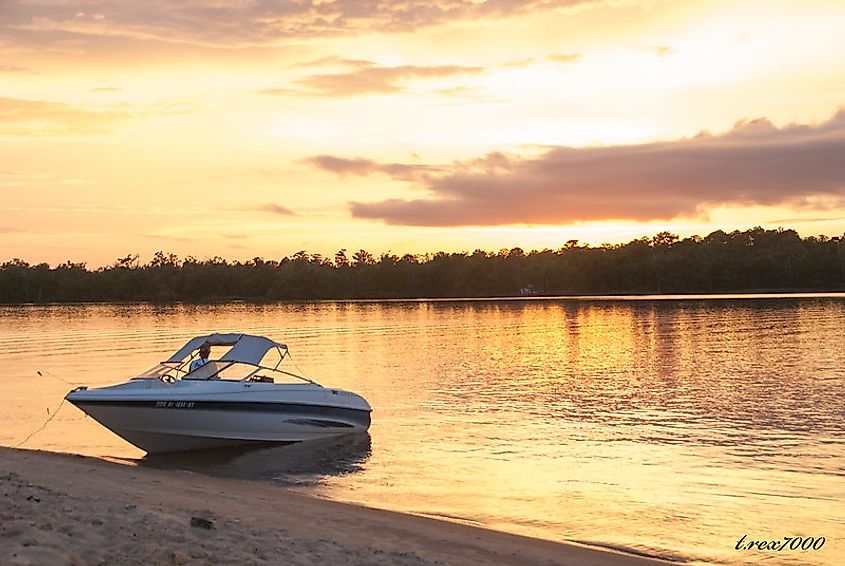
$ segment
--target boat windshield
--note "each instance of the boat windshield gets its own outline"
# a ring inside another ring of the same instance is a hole
[[[140,374],[132,379],[159,379],[163,381],[190,380],[214,380],[292,382],[301,381],[315,383],[306,377],[281,369],[280,366],[287,354],[287,346],[272,341],[266,338],[239,334],[215,334],[193,338],[175,354],[165,361]],[[197,357],[202,344],[211,345],[213,350],[223,345],[229,348],[220,358],[211,359],[191,372],[190,365]]]
[[[176,364],[165,362],[166,363],[161,363],[137,375],[132,379],[160,379],[170,377],[174,379],[182,377],[188,372],[181,367],[185,364]]]
[[[311,381],[305,377],[270,366],[259,365],[223,360],[209,360],[208,362],[181,378],[185,380],[204,380],[263,381],[282,382]]]

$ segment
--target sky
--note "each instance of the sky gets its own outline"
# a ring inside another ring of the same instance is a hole
[[[84,262],[90,267],[106,266],[131,253],[146,261],[158,250],[196,258],[279,259],[302,250],[330,257],[339,249],[397,254],[508,248],[556,249],[572,238],[591,245],[625,242],[665,230],[684,236],[759,226],[795,228],[801,235],[844,235],[845,226],[845,1],[496,0],[320,1],[0,0],[0,262],[16,257],[32,263]]]

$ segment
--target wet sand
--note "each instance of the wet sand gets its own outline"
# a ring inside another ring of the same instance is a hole
[[[0,448],[0,563],[9,565],[190,564],[382,564],[386,565],[471,564],[538,564],[632,566],[666,562],[578,546],[551,542],[421,517],[313,498],[275,486],[241,480],[216,478],[189,472],[134,467],[82,456]]]

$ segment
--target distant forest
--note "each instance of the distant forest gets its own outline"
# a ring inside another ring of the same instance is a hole
[[[683,239],[668,232],[622,244],[591,247],[570,239],[561,248],[527,252],[517,248],[495,252],[447,253],[396,256],[388,253],[375,257],[364,249],[350,254],[342,249],[331,258],[302,251],[280,260],[255,259],[231,262],[219,257],[200,261],[191,257],[182,259],[171,253],[157,252],[149,262],[141,264],[137,255],[126,255],[107,267],[89,270],[84,263],[66,262],[52,268],[46,263],[31,265],[16,258],[0,265],[0,303],[33,303],[107,301],[171,301],[204,302],[231,300],[264,301],[292,300],[530,296],[547,295],[665,294],[788,291],[845,291],[845,237],[800,237],[793,229],[766,230],[758,227],[742,232],[716,231],[705,237],[695,236]]]

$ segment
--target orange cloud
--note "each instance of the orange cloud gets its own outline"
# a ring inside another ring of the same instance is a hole
[[[800,208],[821,208],[832,205],[845,205],[845,109],[826,122],[814,126],[795,124],[779,129],[765,119],[739,122],[730,132],[716,137],[705,133],[690,139],[635,145],[579,148],[554,147],[537,157],[528,158],[494,153],[478,159],[432,168],[414,178],[430,192],[430,198],[411,200],[392,199],[373,203],[354,202],[349,206],[354,217],[380,220],[395,225],[438,226],[533,224],[563,224],[582,221],[611,220],[646,221],[700,215],[707,207],[723,205],[785,205]],[[339,158],[312,158],[309,163],[331,172],[364,175],[402,171],[399,164],[379,164],[360,159],[346,163]]]
[[[581,59],[581,54],[577,53],[572,53],[570,54],[553,54],[546,57],[549,61],[561,64],[568,64],[573,63]]]
[[[383,94],[400,92],[404,90],[403,84],[410,80],[439,78],[482,73],[484,68],[452,65],[432,66],[420,66],[408,65],[392,67],[377,66],[374,62],[328,58],[308,64],[326,63],[342,65],[353,69],[344,72],[336,73],[315,74],[296,80],[294,84],[307,88],[303,91],[284,88],[261,90],[261,94],[277,95],[304,94],[308,95],[338,97],[348,97],[369,94]]]
[[[661,57],[665,57],[673,54],[676,52],[675,49],[669,46],[661,45],[650,48],[657,56]]]
[[[285,207],[272,203],[268,203],[261,206],[258,210],[269,212],[280,215],[296,215],[296,213]]]
[[[11,64],[0,64],[0,72],[7,73],[14,73],[37,74],[29,68],[17,65]]]
[[[394,163],[386,164],[380,164],[374,161],[360,158],[349,159],[327,155],[321,155],[303,159],[303,163],[334,173],[342,177],[350,175],[367,176],[378,174],[384,174],[395,179],[408,180],[424,180],[428,174],[443,170],[443,168],[435,166]]]
[[[570,8],[598,3],[602,0],[570,0],[563,2],[548,0],[502,0],[495,2],[479,2],[472,0],[414,0],[410,2],[362,2],[358,0],[336,0],[329,2],[220,2],[197,0],[174,2],[163,0],[99,0],[95,3],[69,0],[41,0],[37,2],[19,1],[4,2],[4,25],[10,29],[31,32],[55,32],[85,36],[114,36],[153,39],[169,42],[176,41],[201,45],[238,47],[271,44],[285,39],[346,35],[364,32],[404,32],[459,20],[497,19],[522,14]]]
[[[107,110],[89,110],[63,103],[46,101],[8,98],[0,98],[0,135],[41,137],[46,136],[76,134],[90,135],[110,132],[115,126],[128,120],[132,116],[125,111]]]
[[[31,100],[0,97],[0,135],[18,137],[43,137],[73,135],[97,135],[110,133],[134,119],[146,117],[151,115],[174,116],[189,113],[194,110],[190,103],[171,102],[142,107],[134,107],[126,105],[117,105],[89,108],[58,102],[39,100]]]

